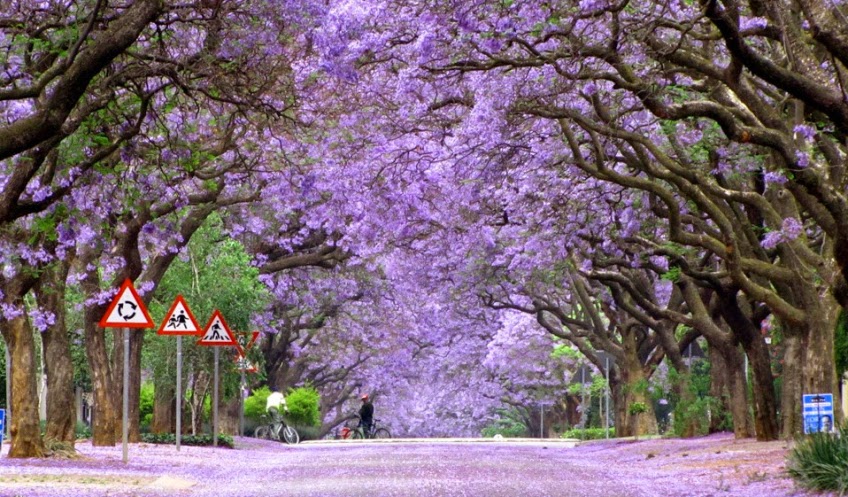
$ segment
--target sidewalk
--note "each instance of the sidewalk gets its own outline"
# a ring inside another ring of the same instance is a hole
[[[304,441],[299,445],[362,444],[414,444],[418,443],[437,444],[473,444],[484,443],[513,445],[554,446],[562,448],[573,448],[581,442],[576,439],[563,439],[551,438],[547,439],[531,438],[503,438],[499,439],[491,438],[391,438],[389,439],[369,439],[365,440],[361,439],[329,440],[320,440]]]

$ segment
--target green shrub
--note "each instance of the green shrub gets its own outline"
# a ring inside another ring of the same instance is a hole
[[[286,401],[289,411],[287,418],[290,423],[296,426],[320,426],[321,421],[320,410],[320,395],[314,387],[308,386],[293,389],[286,397]]]
[[[250,396],[244,401],[244,410],[245,418],[253,421],[256,425],[261,424],[261,418],[265,413],[267,399],[271,392],[269,388],[266,386],[254,390]]]
[[[144,431],[149,431],[149,428],[152,423],[153,416],[155,392],[153,382],[147,382],[142,385],[140,390],[139,405],[140,428]]]
[[[481,430],[481,435],[487,438],[491,438],[498,434],[506,438],[517,438],[526,437],[528,434],[528,428],[522,423],[514,419],[508,417],[506,418],[501,418]]]
[[[840,437],[836,435],[823,433],[815,433],[799,441],[788,457],[787,472],[800,486],[817,491],[834,491],[841,495],[848,493],[848,437]],[[848,422],[842,428],[842,433],[848,433]]]
[[[157,444],[176,444],[176,436],[172,433],[160,433],[156,434],[150,433],[142,433],[141,440],[146,443]],[[181,438],[181,445],[202,446],[212,446],[213,442],[213,438],[211,434],[201,434],[199,435],[183,435]],[[232,436],[224,434],[218,434],[218,446],[233,448],[234,445]]]
[[[610,428],[609,429],[599,428],[591,428],[583,429],[575,428],[562,433],[561,438],[571,439],[590,440],[602,439],[607,438],[607,433],[611,439],[614,437],[614,429]]]

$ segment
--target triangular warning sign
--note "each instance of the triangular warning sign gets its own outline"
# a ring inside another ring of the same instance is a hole
[[[249,359],[242,355],[237,357],[236,361],[239,371],[242,371],[250,373],[254,373],[258,372],[258,369]]]
[[[203,337],[197,342],[199,345],[214,346],[236,346],[238,349],[238,344],[232,332],[229,328],[220,312],[221,311],[215,310],[203,332]]]
[[[202,331],[197,321],[193,315],[182,295],[178,295],[164,319],[157,333],[163,335],[200,335]]]
[[[126,278],[114,299],[99,323],[99,327],[151,328],[155,326],[142,300],[136,291],[130,279]]]

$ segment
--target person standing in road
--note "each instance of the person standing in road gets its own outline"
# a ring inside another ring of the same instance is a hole
[[[374,407],[367,393],[361,395],[362,406],[359,411],[360,422],[358,426],[363,428],[366,438],[369,436],[373,421]]]

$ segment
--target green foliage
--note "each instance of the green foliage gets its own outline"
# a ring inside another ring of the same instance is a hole
[[[671,266],[668,271],[662,274],[661,279],[667,281],[676,282],[679,280],[681,272],[680,268],[677,266]]]
[[[573,347],[567,344],[557,344],[554,348],[551,354],[551,359],[557,359],[562,357],[575,359],[581,356],[580,352]]]
[[[614,428],[605,429],[603,428],[585,428],[587,429],[574,428],[563,433],[560,438],[569,439],[592,440],[608,438],[614,438]]]
[[[245,418],[252,420],[257,424],[260,424],[261,417],[265,414],[266,410],[267,397],[271,394],[270,389],[266,386],[253,390],[251,395],[244,401],[244,412]]]
[[[286,397],[286,401],[289,411],[288,419],[296,426],[320,426],[321,420],[320,412],[319,408],[320,404],[320,396],[318,392],[314,387],[308,386],[293,389]]]
[[[140,426],[143,431],[146,427],[148,429],[152,422],[154,405],[154,396],[155,398],[154,386],[151,382],[147,382],[141,385],[139,405]]]
[[[518,417],[516,414],[506,410],[501,410],[499,413],[500,417],[484,428],[481,432],[481,436],[489,438],[493,437],[498,434],[506,438],[515,438],[526,437],[528,434],[528,428]]]
[[[628,407],[628,413],[631,415],[636,415],[641,414],[647,412],[647,405],[643,402],[632,402]]]
[[[834,491],[840,495],[848,494],[848,437],[841,437],[837,435],[824,433],[815,433],[799,441],[788,457],[787,472],[802,487],[816,491]],[[842,427],[843,434],[848,428],[848,423]]]
[[[250,264],[251,257],[240,243],[230,237],[224,236],[220,216],[213,213],[192,237],[187,247],[185,256],[173,260],[157,289],[148,308],[155,323],[161,323],[178,293],[183,296],[201,327],[205,326],[216,308],[222,313],[231,330],[236,333],[252,330],[251,316],[265,308],[269,298],[268,292],[258,279],[258,269]],[[153,371],[155,385],[173,389],[176,366],[176,337],[153,335],[146,342],[143,352],[143,368]],[[194,340],[182,340],[183,366],[183,383],[197,370],[212,371],[214,351],[211,347],[197,346]],[[230,353],[222,350],[219,361],[222,399],[230,399],[239,394],[240,376]],[[204,400],[202,413],[206,420],[210,415],[210,390]],[[255,363],[261,363],[261,353],[255,348],[247,355]],[[252,381],[262,381],[262,376],[251,376]],[[191,391],[184,391],[187,398]]]
[[[176,436],[172,433],[160,433],[156,434],[150,433],[143,433],[141,436],[142,441],[146,443],[157,444],[176,444]],[[202,434],[200,435],[183,435],[181,438],[181,445],[202,446],[212,446],[213,442],[213,438],[211,434]],[[232,448],[234,448],[233,437],[225,434],[218,434],[218,446]]]
[[[589,391],[592,396],[602,396],[607,389],[608,383],[605,377],[600,375],[595,375],[590,386]]]

